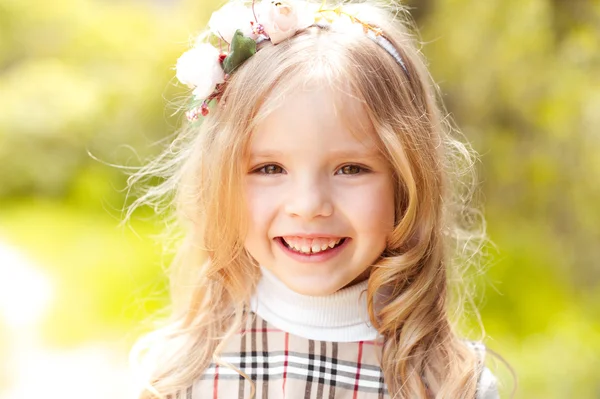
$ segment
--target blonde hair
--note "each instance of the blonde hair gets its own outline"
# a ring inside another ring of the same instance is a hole
[[[282,98],[271,94],[289,93],[298,86],[315,80],[351,94],[362,101],[396,179],[396,224],[385,251],[372,267],[367,290],[369,318],[384,339],[381,365],[389,391],[395,397],[474,398],[480,367],[476,356],[458,336],[452,321],[451,302],[460,310],[463,302],[460,297],[452,297],[450,291],[468,265],[474,264],[485,240],[485,225],[478,212],[470,207],[475,181],[473,151],[454,137],[456,133],[438,101],[438,90],[429,75],[415,38],[409,33],[406,13],[401,9],[390,10],[373,4],[345,4],[346,9],[383,30],[404,61],[407,74],[394,58],[365,35],[311,26],[276,46],[268,43],[232,75],[220,103],[200,125],[192,124],[183,129],[171,147],[130,178],[132,186],[148,176],[158,176],[165,180],[140,196],[128,211],[144,204],[156,206],[166,199],[183,227],[183,237],[172,265],[172,319],[168,325],[140,339],[132,351],[132,360],[143,358],[144,362],[136,362],[146,384],[141,398],[164,397],[189,386],[218,356],[223,343],[241,328],[260,270],[244,248],[245,215],[239,203],[243,201],[242,182],[246,150],[255,126],[277,108]]]

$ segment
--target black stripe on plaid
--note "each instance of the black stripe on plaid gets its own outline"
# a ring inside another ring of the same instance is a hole
[[[379,395],[379,399],[383,399],[384,397],[385,391],[384,386],[385,388],[383,372],[382,375],[380,377],[380,382]]]
[[[251,356],[245,357],[245,367],[243,367],[239,357],[235,358],[231,358],[226,356],[222,356],[223,360],[235,366],[239,365],[239,368],[246,373],[254,375],[252,370],[256,370],[257,375],[264,374],[265,367],[264,366],[265,360],[268,364],[267,369],[283,368],[284,361],[280,359],[276,361],[264,359],[263,356],[255,356],[256,366],[260,360],[261,367],[252,367],[247,360],[252,358]],[[355,378],[358,367],[356,363],[350,364],[352,362],[338,361],[336,366],[333,365],[333,359],[327,358],[323,367],[323,372],[349,378]],[[360,367],[361,373],[361,377],[369,381],[380,381],[382,373],[379,369],[373,369],[371,366],[362,364]],[[288,355],[288,366],[292,367],[309,369],[306,362],[293,355]],[[318,378],[318,372],[313,359],[310,369],[313,378]],[[207,370],[209,373],[211,369],[216,365],[212,362]],[[273,375],[273,371],[268,374]],[[346,367],[339,367],[341,365]]]
[[[244,353],[224,353],[219,357],[226,361],[234,360],[234,364],[240,363],[240,358],[243,358],[247,365],[252,361],[264,363],[263,355],[263,351],[258,351],[254,352],[248,351]],[[357,362],[338,359],[337,357],[331,357],[325,356],[326,368],[331,369],[333,365],[338,366],[344,366],[349,371],[356,372]],[[309,357],[307,353],[303,352],[288,351],[288,359],[296,359],[296,363],[307,366]],[[283,364],[283,362],[285,351],[270,351],[268,354],[268,364],[272,367],[274,358],[279,358],[274,364]],[[367,364],[361,364],[361,374],[365,369],[368,374],[373,376],[377,375],[379,377],[381,374],[381,369],[379,366]],[[313,366],[314,364],[314,355],[313,358]]]
[[[319,373],[317,379],[318,382],[316,399],[323,399],[323,394],[325,382],[325,366],[324,366],[326,359],[327,345],[325,341],[320,341],[319,369]]]
[[[240,362],[238,363],[240,370],[244,371],[246,367],[246,358],[247,354],[246,350],[246,346],[247,332],[241,335],[240,341],[241,341],[240,347],[240,351],[238,355],[240,356]],[[246,379],[240,373],[238,376],[239,378],[238,397],[243,399],[245,391],[245,385]],[[214,374],[215,364],[211,363],[208,370],[212,370],[212,374]],[[220,375],[220,379],[223,379],[223,375]],[[226,369],[225,367],[221,370],[225,371]],[[206,372],[203,377],[207,375]]]
[[[261,337],[262,341],[263,368],[264,369],[269,369],[268,354],[268,341],[267,324],[265,320],[263,320],[262,323]],[[263,382],[262,399],[268,399],[268,389],[269,375],[268,373],[263,376]]]
[[[306,391],[310,394],[313,382],[319,378],[333,386],[343,388],[347,390],[353,390],[358,369],[358,363],[349,361],[343,361],[333,357],[323,356],[324,360],[318,359],[322,366],[317,370],[315,366],[314,345],[312,353],[288,352],[288,360],[287,377],[306,381]],[[232,354],[225,354],[221,356],[224,361],[240,368],[244,373],[253,375],[253,381],[263,381],[265,377],[271,380],[275,380],[283,378],[284,352],[280,351],[268,352],[268,356],[265,357],[262,351],[258,353],[249,352]],[[361,364],[358,385],[358,391],[379,393],[382,389],[387,390],[383,381],[381,369],[376,366]],[[219,379],[228,380],[239,378],[238,374],[233,370],[223,367],[219,368]],[[211,364],[200,379],[214,378],[215,365]]]
[[[256,330],[257,322],[257,318],[253,317],[250,334],[251,338],[251,352],[249,353],[256,354],[257,352],[257,328]],[[258,368],[258,356],[251,356],[250,362],[251,360],[250,375],[249,373],[251,381],[256,381],[257,378],[256,371]]]
[[[305,377],[306,379],[305,392],[304,399],[310,399],[311,393],[312,384],[314,376],[314,346],[315,342],[312,340],[308,340],[308,359],[307,372]],[[294,362],[288,361],[288,369],[294,365]]]
[[[321,343],[319,359],[319,369],[318,380],[319,384],[325,384],[325,375],[326,369],[325,365],[327,360],[326,351],[326,344],[323,340]]]
[[[335,394],[336,382],[337,378],[338,352],[338,343],[333,341],[332,346],[332,354],[330,359],[331,365],[331,373],[332,375],[330,381],[330,386],[329,399],[334,399]]]

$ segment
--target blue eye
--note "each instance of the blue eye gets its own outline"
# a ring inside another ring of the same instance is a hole
[[[275,174],[284,173],[284,172],[283,168],[277,165],[273,164],[267,164],[269,165],[265,165],[260,168],[256,169],[255,173],[256,172],[262,174]]]
[[[355,175],[357,174],[368,171],[364,168],[358,165],[353,164],[349,164],[341,167],[336,174],[347,175]]]

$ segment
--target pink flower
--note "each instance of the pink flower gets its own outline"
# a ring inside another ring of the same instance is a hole
[[[179,81],[195,89],[193,93],[196,98],[206,98],[216,89],[216,85],[224,82],[225,78],[219,57],[220,51],[208,43],[201,43],[185,53],[178,59],[176,67],[176,75]]]
[[[286,39],[291,37],[299,30],[306,28],[314,23],[314,13],[312,13],[307,3],[302,4],[298,1],[290,0],[263,0],[257,9],[257,14],[258,21],[264,28],[270,39],[273,44],[277,44]]]

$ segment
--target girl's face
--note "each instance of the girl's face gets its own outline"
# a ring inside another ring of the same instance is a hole
[[[385,249],[387,236],[392,231],[394,220],[394,185],[391,169],[378,149],[368,117],[358,100],[347,96],[343,102],[343,109],[336,108],[334,94],[325,89],[298,90],[286,98],[282,106],[263,121],[254,132],[250,144],[245,185],[249,223],[245,247],[258,263],[272,272],[291,289],[301,294],[317,296],[331,294],[348,285],[368,278],[369,268]],[[351,115],[352,122],[366,128],[349,130],[343,115]]]

